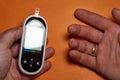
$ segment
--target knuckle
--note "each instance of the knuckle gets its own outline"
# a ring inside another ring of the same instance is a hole
[[[98,35],[94,34],[95,38],[96,43],[97,42],[100,42],[102,38],[103,34],[96,34]]]

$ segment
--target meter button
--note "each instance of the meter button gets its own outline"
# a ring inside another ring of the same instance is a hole
[[[33,66],[32,64],[29,65],[31,69]]]
[[[35,59],[31,58],[30,61],[33,61]]]
[[[25,64],[27,64],[27,61],[25,60],[22,62]]]
[[[41,64],[39,62],[35,62],[37,63],[35,64],[39,66]]]

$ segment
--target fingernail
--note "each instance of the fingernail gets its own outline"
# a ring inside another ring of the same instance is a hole
[[[73,39],[70,39],[69,44],[70,48],[74,48],[78,47],[78,45],[77,40]]]

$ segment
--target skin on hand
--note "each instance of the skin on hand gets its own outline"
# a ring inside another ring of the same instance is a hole
[[[75,17],[79,20],[91,26],[93,27],[91,27],[87,26],[78,24],[73,24],[68,27],[68,32],[72,35],[73,35],[77,36],[81,38],[81,37],[86,41],[79,41],[79,39],[73,38],[70,39],[68,44],[71,49],[69,52],[69,56],[75,61],[87,67],[92,69],[105,77],[109,79],[116,80],[120,80],[120,75],[119,77],[120,71],[120,24],[120,10],[118,9],[114,9],[112,10],[112,14],[114,18],[118,23],[118,24],[102,16],[92,12],[82,9],[77,9],[75,12]],[[97,45],[96,51],[95,52],[96,56],[94,56],[88,55],[92,53],[92,49]]]
[[[19,45],[18,39],[19,41],[22,35],[22,28],[14,28],[9,30],[8,30],[0,34],[0,79],[2,80],[6,79],[4,80],[30,80],[35,78],[48,70],[49,70],[50,66],[51,68],[51,63],[49,61],[45,61],[43,68],[40,73],[34,76],[31,76],[25,75],[19,71],[18,64],[18,57],[19,49],[20,43]],[[46,49],[45,60],[53,56],[55,51],[54,50],[54,49],[49,47],[49,48]]]

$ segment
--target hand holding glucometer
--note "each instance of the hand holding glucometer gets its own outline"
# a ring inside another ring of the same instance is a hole
[[[39,16],[39,8],[36,8],[35,13],[35,15],[30,15],[32,16],[27,17],[23,25],[23,33],[21,43],[21,45],[19,57],[19,67],[21,71],[25,74],[30,75],[34,75],[40,72],[43,66],[45,53],[46,42],[47,34],[47,30],[48,28],[47,23],[45,19],[43,17]]]

